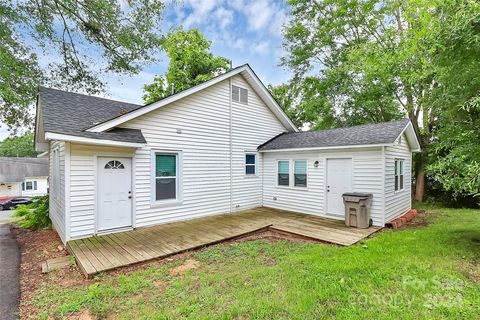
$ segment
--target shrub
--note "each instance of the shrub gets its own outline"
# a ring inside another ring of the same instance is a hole
[[[18,206],[13,215],[16,217],[20,217],[23,218],[18,221],[21,228],[32,229],[51,228],[51,221],[49,217],[49,200],[48,196],[42,196],[40,197],[34,197],[34,202],[28,205],[22,205]]]

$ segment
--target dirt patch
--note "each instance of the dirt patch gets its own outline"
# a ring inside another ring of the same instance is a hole
[[[159,293],[162,294],[165,292],[166,288],[166,283],[160,280],[157,280],[152,283],[157,287]]]
[[[417,210],[417,215],[410,221],[400,227],[399,229],[407,228],[424,227],[428,226],[430,223],[429,224],[430,213],[424,210]]]
[[[87,309],[86,309],[79,312],[76,312],[70,315],[65,319],[70,320],[92,320],[96,319],[95,317],[91,315],[90,311]]]
[[[267,229],[256,232],[243,236],[238,237],[234,239],[223,242],[226,243],[230,243],[251,241],[261,239],[269,242],[270,243],[275,243],[279,241],[283,241],[285,240],[297,243],[326,243],[322,241],[314,239],[275,229],[269,228]]]
[[[172,276],[179,276],[184,274],[188,271],[191,270],[196,269],[200,266],[200,262],[197,261],[192,259],[188,259],[181,265],[172,269],[171,269],[169,274]]]
[[[31,319],[38,318],[38,311],[33,303],[36,292],[40,285],[46,283],[58,284],[64,287],[69,287],[88,284],[89,283],[78,270],[76,266],[71,266],[46,274],[41,273],[41,263],[46,260],[69,255],[64,249],[57,233],[53,229],[39,230],[34,231],[22,229],[15,226],[11,226],[11,231],[19,246],[21,254],[20,277],[21,297],[19,315],[20,319]]]

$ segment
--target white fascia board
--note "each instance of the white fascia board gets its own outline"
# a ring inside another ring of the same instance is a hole
[[[356,148],[354,149],[361,148],[378,147],[391,146],[395,144],[391,143],[389,144],[378,144],[360,145],[356,145],[336,146],[320,147],[298,148],[277,149],[269,150],[259,150],[258,152],[264,153],[271,152],[290,152],[307,151],[328,150],[347,149],[349,149]]]
[[[116,146],[123,147],[140,148],[145,146],[147,144],[139,143],[125,142],[108,140],[102,139],[97,139],[81,137],[69,135],[55,133],[49,132],[45,132],[45,140],[56,140],[73,142],[97,145]]]
[[[410,120],[405,127],[395,140],[396,141],[405,133],[410,146],[412,152],[421,152],[421,146],[412,124]]]
[[[211,86],[227,79],[243,72],[247,72],[257,83],[260,92],[281,119],[290,126],[293,131],[298,132],[296,127],[281,108],[276,102],[260,80],[248,65],[245,65],[234,69],[199,85],[190,88],[154,103],[113,119],[92,127],[86,130],[90,132],[103,132],[118,126],[128,121],[167,105],[172,103],[178,100],[205,89]]]

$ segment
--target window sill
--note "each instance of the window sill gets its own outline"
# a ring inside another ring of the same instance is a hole
[[[183,201],[181,200],[166,200],[164,201],[152,201],[150,206],[151,208],[166,207],[178,206],[183,204]]]
[[[278,186],[277,184],[276,188],[281,189],[295,190],[304,191],[308,191],[308,187],[303,187],[287,186]]]
[[[248,179],[252,179],[259,178],[259,175],[255,174],[246,174],[245,173],[244,178]]]

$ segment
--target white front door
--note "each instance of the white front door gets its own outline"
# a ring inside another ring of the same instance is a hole
[[[98,199],[97,230],[102,231],[127,227],[132,226],[132,207],[131,192],[132,180],[131,182],[132,163],[131,158],[103,157],[98,157],[98,168],[97,172],[98,176]]]
[[[344,193],[353,191],[352,163],[352,159],[327,159],[327,198],[327,214],[332,215],[344,215],[344,208],[342,194]]]

